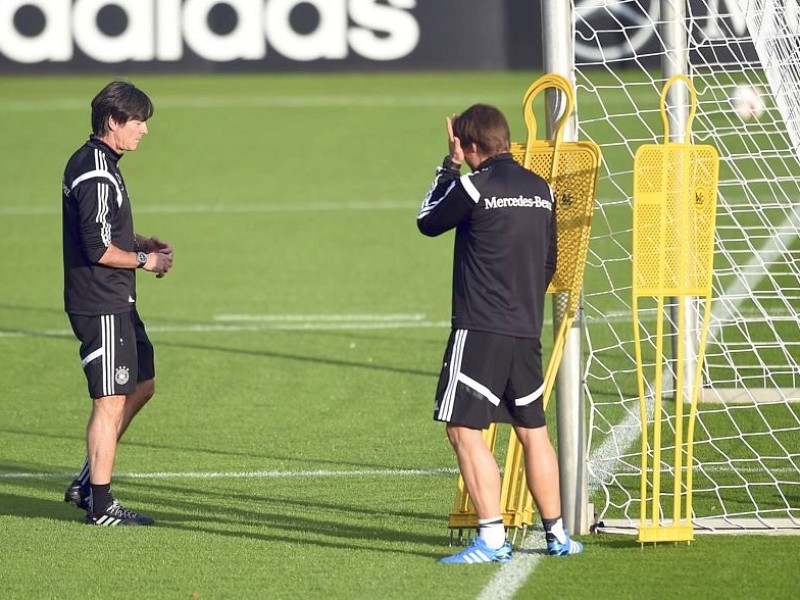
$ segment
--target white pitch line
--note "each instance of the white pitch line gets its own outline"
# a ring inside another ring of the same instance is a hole
[[[767,273],[771,264],[783,258],[800,232],[800,213],[790,207],[785,220],[775,230],[775,235],[771,236],[763,247],[754,253],[747,264],[737,268],[738,278],[734,284],[725,290],[721,298],[715,298],[712,304],[712,324],[708,333],[708,340],[716,340],[722,324],[727,321],[736,320],[736,315],[740,313],[739,308],[746,300],[751,298],[750,291],[755,290],[757,285]]]
[[[452,325],[450,321],[436,321],[405,320],[401,321],[329,322],[266,323],[262,324],[204,324],[182,325],[147,325],[148,333],[224,333],[278,331],[359,331],[405,329],[448,328]],[[12,331],[0,331],[0,338],[51,337],[70,337],[74,335],[70,329],[48,329],[44,330]]]
[[[425,315],[417,313],[411,314],[401,314],[259,314],[225,314],[214,316],[215,321],[228,321],[247,322],[251,321],[266,322],[366,322],[403,321],[425,321]]]
[[[291,471],[269,470],[222,472],[165,472],[143,473],[123,473],[115,474],[115,479],[123,478],[130,479],[241,479],[245,478],[262,479],[286,478],[327,477],[395,476],[417,476],[448,475],[457,474],[459,470],[452,468],[438,468],[436,469],[372,469],[350,470],[309,470]],[[75,477],[73,473],[24,472],[26,473],[0,473],[0,479],[59,479]]]
[[[294,212],[345,211],[418,210],[418,203],[413,199],[406,201],[378,200],[370,202],[336,202],[312,203],[294,202],[290,199],[282,204],[198,205],[174,205],[158,204],[137,206],[135,210],[137,214],[248,214]],[[0,215],[7,216],[36,216],[61,214],[60,206],[43,206],[16,205],[12,206],[0,206]]]
[[[517,552],[512,561],[502,566],[494,575],[478,596],[476,600],[511,600],[515,594],[525,583],[535,570],[539,563],[546,555],[541,553],[530,553],[531,549],[544,547],[544,534],[535,528],[526,538],[521,547],[529,552]],[[638,438],[641,432],[638,415],[629,414],[623,422],[617,425],[614,429],[621,432],[618,437],[612,432],[600,447],[595,450],[589,460],[590,464],[598,463],[601,465],[609,461],[614,461],[613,457],[618,455],[619,447],[627,448]],[[589,480],[588,485],[590,497],[601,483],[598,477],[593,474],[594,469],[589,468]]]
[[[221,332],[248,332],[271,331],[327,331],[370,330],[412,329],[427,328],[451,328],[451,321],[423,321],[403,320],[405,321],[367,322],[313,322],[281,323],[230,325],[225,324],[211,325],[200,324],[191,326],[147,326],[148,331],[159,333],[188,332],[192,333]]]
[[[449,328],[452,322],[444,320],[425,320],[423,315],[412,314],[404,315],[392,315],[219,315],[215,317],[216,323],[148,325],[147,329],[151,333],[227,333],[277,331],[355,331],[438,328]],[[9,338],[42,337],[73,337],[73,332],[68,329],[44,329],[42,330],[10,331],[0,331],[0,339]],[[593,326],[609,322],[628,320],[623,315],[601,319],[587,318],[587,326]]]
[[[541,550],[545,544],[544,532],[536,529],[529,532],[525,540],[515,552],[513,560],[503,565],[478,596],[476,600],[510,600],[523,585],[541,560],[547,556]],[[540,552],[533,552],[537,548]]]

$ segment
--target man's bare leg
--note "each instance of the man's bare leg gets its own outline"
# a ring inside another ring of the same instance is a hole
[[[480,430],[448,424],[447,429],[448,438],[456,453],[461,474],[479,519],[488,519],[500,515],[500,494],[501,486],[499,469],[494,456],[488,448]]]
[[[535,428],[528,428],[516,426],[515,431],[524,448],[526,469],[529,488],[541,516],[549,553],[556,556],[563,556],[582,552],[583,548],[581,543],[570,539],[569,535],[564,528],[561,513],[560,484],[558,462],[556,454],[548,435],[546,426]]]
[[[90,499],[86,516],[87,524],[104,526],[129,525],[151,525],[154,519],[146,515],[136,513],[124,507],[114,499],[111,493],[111,483],[118,438],[124,430],[123,422],[126,406],[131,395],[127,396],[116,395],[94,399],[92,414],[87,425],[87,449],[90,477]]]
[[[133,419],[149,400],[153,397],[155,389],[154,379],[150,379],[138,383],[136,389],[126,397],[122,418],[118,432],[117,441],[122,437]]]
[[[515,427],[515,432],[524,449],[527,480],[532,496],[542,518],[553,519],[561,516],[561,509],[559,472],[557,456],[548,435],[546,425],[538,428]]]
[[[99,512],[107,507],[110,502],[110,485],[116,451],[118,433],[123,415],[126,397],[121,395],[114,395],[94,399],[92,412],[87,427],[86,437],[89,466],[89,478],[93,493],[94,510]]]
[[[120,440],[135,416],[153,396],[155,390],[154,379],[139,382],[135,391],[124,397],[124,404],[121,418],[116,430],[116,443]],[[90,479],[90,463],[88,454],[80,472],[67,489],[65,493],[65,501],[72,504],[81,509],[88,510],[88,491]],[[87,428],[87,450],[88,446],[88,426]]]

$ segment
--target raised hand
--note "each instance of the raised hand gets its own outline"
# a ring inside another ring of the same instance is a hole
[[[456,115],[446,117],[448,137],[449,151],[451,162],[457,165],[461,165],[464,161],[464,155],[460,139],[453,134],[453,121]]]

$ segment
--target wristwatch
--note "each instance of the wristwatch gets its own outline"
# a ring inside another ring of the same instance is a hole
[[[463,163],[457,163],[453,162],[451,156],[448,154],[444,159],[442,165],[442,169],[449,171],[460,172],[461,164]]]
[[[145,265],[147,261],[147,253],[141,251],[136,253],[137,259],[137,268],[143,268]]]

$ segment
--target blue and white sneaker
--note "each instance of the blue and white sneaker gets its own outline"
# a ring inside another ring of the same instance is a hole
[[[510,543],[506,541],[499,549],[492,549],[488,547],[481,537],[477,536],[471,540],[470,545],[464,550],[454,555],[443,558],[439,562],[447,564],[471,564],[495,562],[500,563],[506,563],[512,559],[512,547]]]
[[[561,543],[557,539],[547,540],[548,551],[550,556],[564,556],[578,554],[583,551],[583,544],[577,541],[571,540],[568,533],[565,530],[565,542]]]

